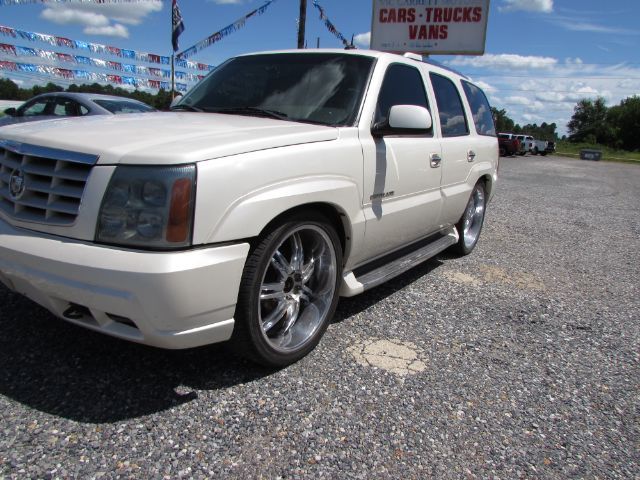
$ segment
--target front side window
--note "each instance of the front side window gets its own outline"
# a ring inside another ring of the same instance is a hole
[[[457,88],[451,80],[441,75],[431,73],[430,78],[433,86],[437,104],[442,132],[443,137],[452,137],[468,135],[469,130],[463,105]]]
[[[401,64],[392,64],[388,69],[385,75],[378,99],[374,123],[375,124],[382,122],[388,119],[389,113],[392,106],[399,105],[415,105],[428,109],[428,103],[423,80],[421,74],[416,68]]]
[[[334,126],[353,125],[357,119],[363,95],[375,60],[366,56],[325,53],[302,54],[292,53],[288,54],[275,54],[253,55],[234,58],[221,65],[186,95],[174,109],[179,109],[245,115],[266,116],[287,120],[322,124]]]
[[[18,116],[23,116],[27,117],[32,116],[46,115],[46,109],[48,101],[47,99],[41,99],[43,100],[38,100],[18,110]]]
[[[495,126],[490,106],[488,101],[483,91],[476,86],[466,81],[462,81],[463,89],[471,108],[473,119],[478,135],[496,136]]]

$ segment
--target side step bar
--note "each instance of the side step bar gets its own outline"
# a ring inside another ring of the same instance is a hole
[[[346,297],[351,297],[377,286],[397,276],[402,274],[421,263],[426,261],[440,253],[449,247],[457,243],[459,237],[455,228],[451,228],[449,231],[445,231],[445,235],[432,242],[375,269],[356,277],[353,271],[344,272],[340,295]]]

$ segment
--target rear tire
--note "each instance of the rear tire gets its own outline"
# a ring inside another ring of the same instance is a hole
[[[243,271],[235,317],[236,323],[232,339],[242,355],[262,365],[270,367],[281,367],[294,363],[313,350],[326,330],[336,308],[342,267],[342,252],[340,240],[330,221],[321,214],[307,213],[288,217],[261,236],[250,252]]]
[[[453,248],[458,255],[463,256],[470,254],[475,247],[479,239],[483,224],[486,208],[486,193],[484,183],[480,180],[474,187],[462,217],[456,226],[459,237],[458,243]]]

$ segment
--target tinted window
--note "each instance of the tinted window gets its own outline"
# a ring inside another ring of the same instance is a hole
[[[476,86],[466,81],[462,81],[463,89],[471,108],[473,119],[477,133],[481,135],[494,136],[496,135],[495,127],[492,114],[489,103],[483,91]]]
[[[305,54],[292,53],[288,54],[253,55],[233,58],[216,69],[185,96],[178,105],[194,107],[208,112],[264,116],[266,110],[277,112],[289,120],[334,125],[353,125],[358,116],[361,102],[374,60],[365,56],[323,53]]]
[[[115,100],[95,99],[92,101],[114,114],[135,113],[141,113],[154,111],[153,108],[145,104],[123,100]]]
[[[406,65],[394,64],[389,67],[386,73],[381,90],[379,95],[374,123],[385,121],[388,117],[391,107],[395,105],[414,105],[423,107],[428,109],[428,104],[423,81],[419,71],[415,68]]]
[[[75,116],[79,115],[79,106],[76,102],[66,98],[57,97],[55,100],[55,105],[52,114],[58,116]]]
[[[460,136],[469,134],[467,122],[462,102],[458,90],[453,82],[447,78],[437,74],[431,73],[430,76],[434,91],[438,108],[443,137],[449,137]]]
[[[46,114],[45,110],[48,102],[46,99],[42,99],[28,105],[23,108],[19,109],[19,116],[33,116],[44,115]]]

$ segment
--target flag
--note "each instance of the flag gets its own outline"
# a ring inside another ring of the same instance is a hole
[[[172,0],[172,36],[173,50],[176,51],[179,49],[178,38],[185,28],[179,8],[177,4],[177,0]]]

